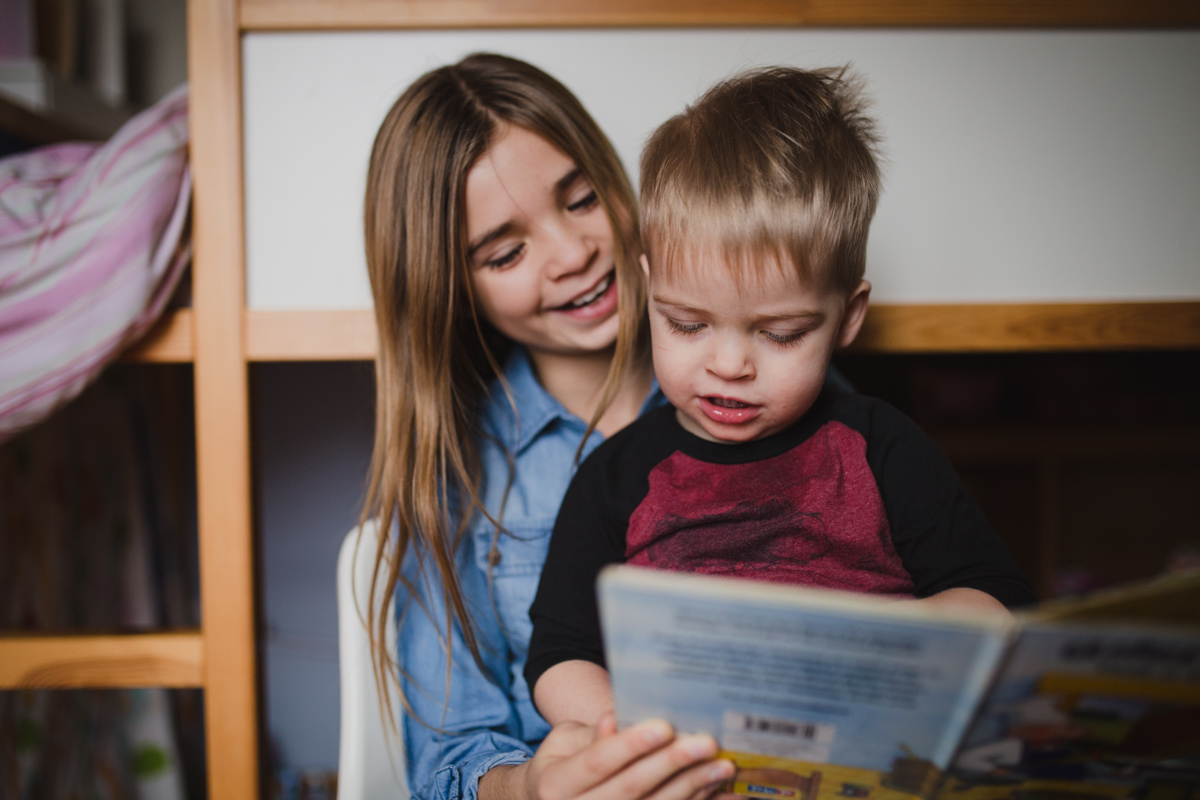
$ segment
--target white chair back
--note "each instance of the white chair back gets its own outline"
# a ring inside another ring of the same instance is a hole
[[[378,533],[378,525],[373,521],[364,525],[361,541],[357,527],[347,534],[340,549],[337,570],[337,588],[340,683],[340,733],[338,787],[338,800],[408,800],[410,796],[406,780],[403,741],[385,731],[371,663],[369,640],[364,621]],[[393,710],[398,714],[401,708],[393,682],[386,682]],[[395,648],[395,625],[389,625],[386,646]],[[386,605],[389,620],[394,620],[394,600]]]

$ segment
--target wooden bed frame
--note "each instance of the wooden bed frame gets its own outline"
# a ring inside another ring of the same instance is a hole
[[[214,798],[252,798],[261,792],[260,737],[248,378],[249,362],[286,360],[363,360],[375,356],[375,332],[370,312],[258,312],[245,308],[241,35],[251,31],[428,28],[821,26],[826,27],[1149,27],[1192,28],[1200,25],[1200,5],[1192,0],[748,0],[735,4],[725,0],[236,0],[188,0],[188,56],[195,186],[193,308],[170,316],[127,358],[150,362],[194,363],[202,619],[200,631],[120,636],[3,637],[0,641],[0,689],[25,687],[142,686],[203,687],[205,694],[209,795]],[[875,305],[855,350],[888,353],[1200,348],[1200,302],[970,305]]]

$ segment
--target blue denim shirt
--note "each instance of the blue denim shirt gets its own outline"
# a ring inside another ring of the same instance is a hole
[[[550,728],[534,707],[523,674],[532,627],[528,611],[535,593],[557,511],[575,470],[575,455],[587,423],[569,412],[538,383],[526,351],[517,347],[504,366],[519,418],[498,382],[494,382],[481,414],[482,501],[492,515],[501,520],[506,532],[496,537],[495,526],[480,514],[472,521],[458,549],[456,568],[474,625],[482,664],[476,664],[457,626],[450,634],[451,670],[447,673],[444,597],[432,563],[423,572],[411,551],[403,570],[415,588],[414,597],[403,591],[397,594],[398,652],[402,688],[416,715],[404,714],[402,722],[410,790],[424,800],[475,800],[479,778],[496,765],[520,763],[528,759]],[[642,412],[666,401],[655,384]],[[604,438],[594,431],[582,451],[586,457]],[[507,492],[510,454],[516,466]]]

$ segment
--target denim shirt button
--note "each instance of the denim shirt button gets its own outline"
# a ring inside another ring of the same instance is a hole
[[[502,554],[497,547],[492,547],[488,554],[488,563],[494,567],[500,564],[502,560]]]

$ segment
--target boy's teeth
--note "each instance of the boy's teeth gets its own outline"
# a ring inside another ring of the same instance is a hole
[[[590,304],[607,290],[611,281],[611,273],[593,291],[569,304],[572,308],[578,308]]]
[[[716,405],[727,408],[742,408],[747,407],[747,404],[734,400],[716,397],[711,397],[709,401]]]

